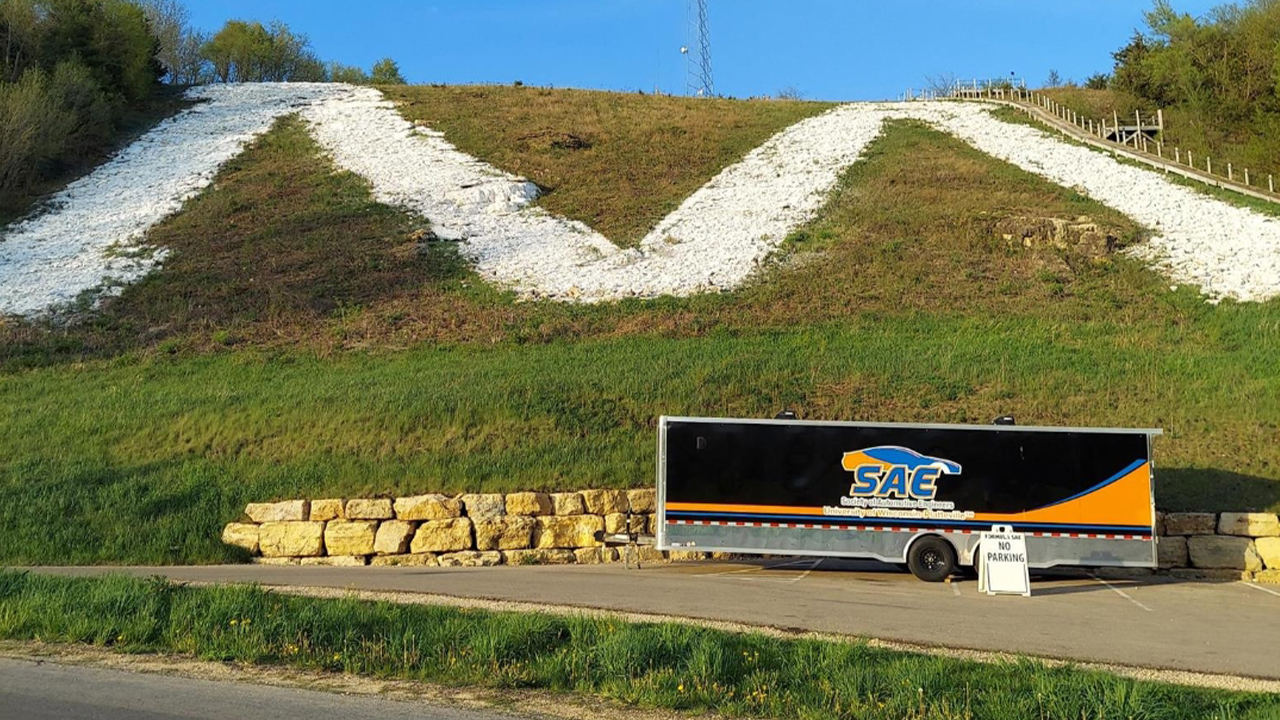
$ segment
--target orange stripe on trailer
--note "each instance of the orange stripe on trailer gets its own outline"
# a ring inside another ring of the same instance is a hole
[[[980,522],[1129,526],[1152,527],[1154,520],[1150,497],[1151,472],[1149,463],[1144,463],[1119,479],[1080,498],[1047,507],[1018,513],[979,513],[972,519]]]

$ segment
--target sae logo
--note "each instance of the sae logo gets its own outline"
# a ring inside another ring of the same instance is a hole
[[[957,463],[941,458],[926,456],[907,448],[896,446],[878,446],[843,454],[842,467],[855,475],[849,494],[853,496],[910,498],[921,500],[932,500],[936,492],[936,480],[943,474],[956,475],[961,473],[961,466]]]

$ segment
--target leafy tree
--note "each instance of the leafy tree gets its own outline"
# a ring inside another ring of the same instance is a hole
[[[391,57],[386,57],[375,63],[370,74],[372,83],[379,85],[403,85],[407,83],[402,76],[398,65]]]
[[[1062,84],[1061,77],[1056,69],[1051,69],[1046,82],[1046,86],[1051,88],[1058,87]]]
[[[370,77],[361,67],[344,65],[338,62],[334,62],[329,65],[328,72],[328,80],[337,83],[345,83],[359,85],[366,85],[370,83]]]
[[[276,22],[267,27],[258,22],[230,20],[203,46],[202,55],[211,64],[214,76],[219,82],[255,82],[320,81],[325,79],[325,69],[311,50],[306,36],[294,33],[284,23]]]
[[[1110,76],[1104,73],[1098,73],[1087,77],[1084,85],[1086,89],[1095,90],[1106,90],[1110,85]]]
[[[159,44],[158,59],[171,81],[175,78],[182,63],[182,46],[192,31],[188,27],[189,14],[185,6],[178,0],[142,0],[142,7],[151,29]]]
[[[3,62],[1,81],[8,82],[17,82],[26,68],[38,62],[41,27],[40,13],[36,3],[32,0],[0,0],[0,58]]]

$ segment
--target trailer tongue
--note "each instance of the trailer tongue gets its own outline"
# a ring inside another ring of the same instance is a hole
[[[979,534],[997,524],[1025,534],[1029,565],[1038,569],[1058,565],[1156,567],[1151,439],[1161,430],[958,425],[887,424],[662,417],[658,433],[658,549],[867,558],[907,565],[920,580],[939,581],[975,560]]]

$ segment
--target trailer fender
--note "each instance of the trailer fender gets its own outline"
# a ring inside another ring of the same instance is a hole
[[[957,546],[955,541],[944,533],[929,531],[916,531],[904,545],[901,559],[896,561],[906,563],[912,546],[921,539],[927,537],[939,537],[951,544],[954,551],[955,551],[958,562],[963,562],[964,556],[964,548]]]

